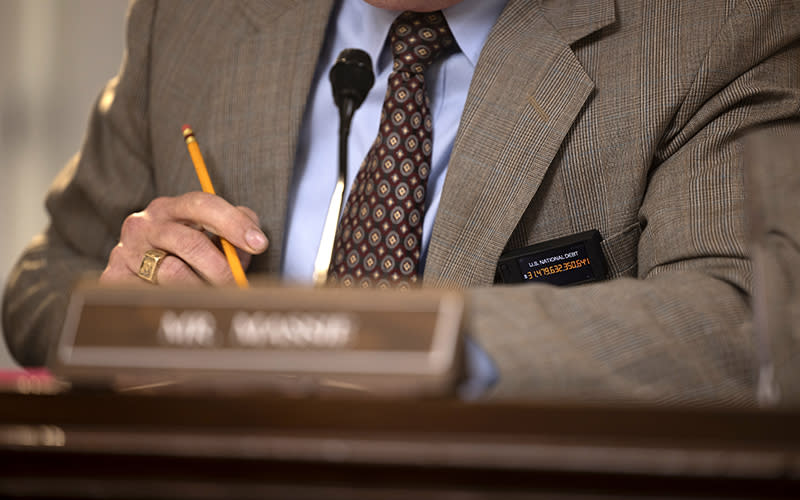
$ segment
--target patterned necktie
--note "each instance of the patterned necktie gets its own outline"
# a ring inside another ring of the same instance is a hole
[[[404,12],[391,24],[390,41],[394,57],[393,70],[390,74],[377,137],[361,166],[353,185],[338,226],[328,278],[329,284],[350,287],[406,288],[417,282],[427,181],[430,171],[432,147],[432,120],[425,85],[424,72],[436,58],[456,48],[455,41],[441,12],[424,13]]]

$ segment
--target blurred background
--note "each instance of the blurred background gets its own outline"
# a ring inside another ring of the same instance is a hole
[[[124,46],[124,17],[128,0],[0,0],[0,282],[5,284],[11,267],[29,240],[45,226],[46,220],[43,199],[51,180],[66,161],[80,146],[90,108],[103,85],[117,72]],[[4,340],[0,340],[0,370],[16,366],[8,354]]]

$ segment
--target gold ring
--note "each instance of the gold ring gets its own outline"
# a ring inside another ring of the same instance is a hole
[[[166,251],[159,249],[151,249],[145,252],[137,273],[140,278],[153,284],[157,284],[157,272],[161,263],[168,254]]]

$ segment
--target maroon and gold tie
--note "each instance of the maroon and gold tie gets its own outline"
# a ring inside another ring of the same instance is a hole
[[[442,12],[422,13],[404,12],[391,25],[390,42],[394,57],[393,70],[389,78],[378,135],[359,170],[344,208],[335,239],[328,279],[329,284],[350,287],[391,287],[406,288],[417,282],[427,182],[431,167],[432,139],[432,119],[425,87],[424,71],[437,58],[457,47]]]

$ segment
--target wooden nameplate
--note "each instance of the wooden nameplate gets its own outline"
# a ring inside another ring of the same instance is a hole
[[[199,287],[175,288],[144,286],[105,286],[82,281],[73,292],[61,336],[50,355],[49,369],[76,384],[110,385],[118,389],[154,387],[235,391],[274,390],[296,394],[338,393],[395,396],[434,396],[452,393],[461,376],[463,344],[459,333],[465,303],[458,292],[437,290],[393,291],[294,288],[270,286],[247,289]]]

